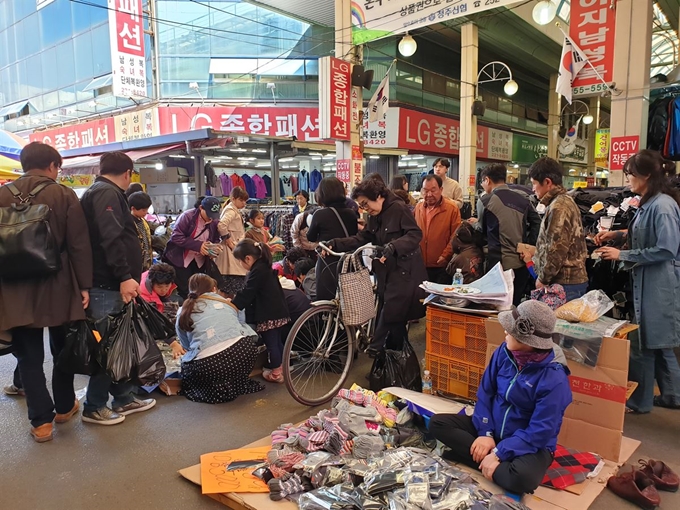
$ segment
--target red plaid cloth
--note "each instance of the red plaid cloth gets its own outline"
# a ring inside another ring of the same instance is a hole
[[[586,453],[571,449],[566,448],[558,445],[555,454],[554,461],[548,469],[542,481],[541,485],[561,490],[576,484],[581,483],[587,479],[587,475],[597,467],[601,459],[600,457],[591,453]]]

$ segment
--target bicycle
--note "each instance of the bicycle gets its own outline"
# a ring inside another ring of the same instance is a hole
[[[336,289],[336,297],[330,301],[316,301],[293,325],[287,337],[283,353],[283,372],[286,388],[294,399],[304,405],[313,406],[324,404],[332,399],[345,382],[355,356],[355,350],[360,350],[370,343],[375,327],[376,317],[359,327],[344,325],[338,291]],[[334,252],[323,243],[319,243],[320,249],[333,256],[344,258],[350,254]],[[352,257],[367,250],[376,251],[379,247],[372,245],[365,245],[353,252]],[[375,307],[377,312],[378,302],[377,289],[374,285]]]

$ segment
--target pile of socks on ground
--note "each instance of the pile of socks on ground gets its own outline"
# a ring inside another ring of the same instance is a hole
[[[352,508],[376,510],[402,510],[464,508],[479,510],[528,510],[524,505],[489,493],[481,488],[469,474],[448,464],[432,451],[437,442],[427,442],[424,433],[412,425],[413,416],[406,403],[385,392],[375,393],[355,386],[347,390],[341,390],[328,409],[322,410],[300,425],[284,424],[271,433],[272,449],[268,452],[266,465],[253,473],[268,484],[271,499],[276,501],[286,499],[297,503],[301,510],[322,510]]]

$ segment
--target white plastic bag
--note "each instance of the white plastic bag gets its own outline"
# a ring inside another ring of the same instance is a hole
[[[595,290],[589,292],[582,297],[567,303],[556,310],[556,314],[557,318],[572,322],[594,322],[614,307],[614,303],[609,298],[602,290]]]

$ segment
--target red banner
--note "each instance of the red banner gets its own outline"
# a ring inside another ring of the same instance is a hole
[[[290,137],[294,136],[301,141],[320,141],[319,134],[319,113],[317,108],[242,107],[159,107],[159,127],[161,135],[183,132],[206,128],[246,135],[256,135]]]
[[[111,117],[84,123],[30,134],[29,138],[31,142],[38,141],[48,144],[60,151],[103,145],[116,141],[114,119]]]
[[[609,169],[614,171],[619,170],[623,170],[625,164],[628,159],[638,153],[640,149],[640,138],[637,134],[633,136],[613,137],[611,138],[610,159]]]
[[[336,161],[336,177],[341,181],[345,183],[350,183],[352,178],[352,173],[351,169],[352,165],[352,159],[341,159]]]
[[[458,120],[401,108],[400,112],[399,135],[399,148],[429,153],[459,154],[460,123]],[[478,126],[477,135],[477,158],[488,159],[488,148],[489,128],[482,126]]]
[[[613,82],[613,70],[616,15],[616,11],[610,8],[612,0],[572,0],[570,15],[570,37],[584,52],[591,63],[599,73],[606,83]],[[586,65],[572,82],[572,87],[583,87],[602,83],[590,65]]]
[[[351,73],[351,64],[335,57],[324,57],[319,60],[319,101],[320,135],[323,139],[350,140],[350,121],[352,117],[351,109],[353,102],[358,106],[358,98],[352,98]]]

